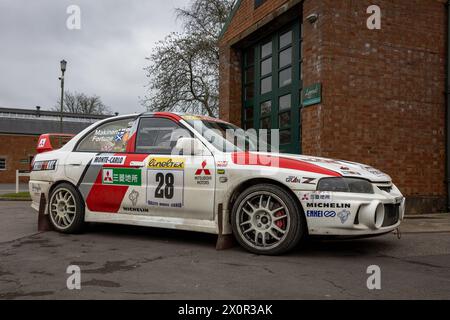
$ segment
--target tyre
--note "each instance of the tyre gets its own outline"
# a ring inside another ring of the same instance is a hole
[[[306,233],[306,222],[302,210],[298,208],[296,203],[292,196],[282,188],[275,185],[267,184],[258,184],[247,189],[238,196],[233,206],[231,218],[233,232],[237,240],[245,249],[256,254],[277,255],[284,253],[295,247]]]
[[[59,184],[51,193],[50,196],[48,211],[49,209],[49,218],[52,225],[57,231],[64,233],[78,233],[82,231],[84,224],[84,203],[76,188],[70,184],[66,183]]]

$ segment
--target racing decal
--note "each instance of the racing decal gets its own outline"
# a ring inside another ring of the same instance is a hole
[[[347,220],[350,215],[350,211],[345,209],[341,211],[336,215],[339,217],[339,218],[342,224],[344,224]]]
[[[217,175],[218,174],[222,175],[225,174],[225,170],[223,169],[218,169],[217,171]]]
[[[316,182],[313,182],[317,179],[315,178],[302,177],[294,176],[289,176],[286,178],[286,182],[289,183],[306,184],[316,185]]]
[[[130,193],[128,197],[130,201],[131,201],[133,206],[136,206],[138,201],[138,200],[140,193],[133,189],[131,193]]]
[[[351,204],[347,203],[324,203],[321,202],[317,203],[306,203],[306,206],[309,208],[351,208]]]
[[[140,172],[138,179],[140,182],[142,178],[142,170],[135,168],[114,168],[115,164],[93,165],[88,165],[82,177],[79,185],[79,189],[86,203],[87,208],[92,211],[111,213],[117,213],[126,194],[130,185],[126,184],[103,183],[103,169],[130,169]],[[144,161],[148,155],[144,154],[123,154],[118,153],[109,155],[114,156],[126,156],[124,166],[130,166],[130,163],[134,161]],[[135,183],[131,177],[132,185]],[[125,181],[128,178],[123,177]]]
[[[129,187],[126,185],[102,184],[102,172],[100,171],[86,198],[86,203],[89,210],[98,212],[113,213],[117,213],[119,210],[123,199]],[[92,169],[96,167],[91,166]]]
[[[217,167],[224,168],[228,166],[228,161],[217,161],[216,163]]]
[[[47,160],[43,161],[35,161],[33,164],[32,171],[40,171],[55,170],[57,166],[57,160]]]
[[[92,164],[95,165],[113,164],[118,165],[122,165],[125,163],[126,157],[126,156],[103,155],[102,155],[97,155],[99,156],[95,156],[93,161]]]
[[[149,159],[147,167],[150,169],[165,169],[180,170],[184,170],[185,160],[181,158],[161,157],[163,158],[151,158]]]
[[[183,207],[184,203],[184,176],[185,160],[181,158],[162,157],[160,158],[150,158],[147,167],[147,205],[164,207],[179,208]]]
[[[45,146],[47,139],[48,138],[41,138],[38,144],[38,148],[43,148]]]
[[[141,170],[132,168],[103,168],[102,173],[102,183],[105,184],[121,185],[136,186],[141,186]]]
[[[341,176],[339,173],[319,166],[314,164],[299,160],[289,158],[267,155],[253,154],[249,152],[236,152],[232,154],[232,159],[233,163],[240,165],[249,165],[266,166],[270,167],[274,166],[280,168],[297,170],[310,172],[322,174],[332,176]]]
[[[128,206],[121,207],[124,212],[124,213],[137,214],[148,213],[150,209],[143,207],[136,207],[138,203],[138,200],[140,196],[140,193],[134,189],[128,194],[128,199],[131,201],[132,207]]]
[[[306,193],[302,195],[301,200],[302,201],[307,201],[316,202],[314,201],[323,202],[329,202],[332,200],[332,196],[331,192],[325,191],[315,191],[311,193]]]
[[[306,215],[308,217],[316,218],[320,218],[324,217],[326,218],[335,217],[336,215],[336,211],[331,211],[333,210],[328,211],[318,210],[307,210]]]
[[[207,164],[207,162],[208,161],[204,160],[201,165],[201,168],[197,169],[195,173],[195,178],[194,178],[198,185],[209,185],[212,179],[210,170],[206,168]]]

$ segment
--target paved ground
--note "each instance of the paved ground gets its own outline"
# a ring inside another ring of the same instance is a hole
[[[2,202],[0,206],[0,299],[100,298],[151,299],[276,299],[360,299],[398,298],[405,299],[450,299],[450,233],[404,233],[400,241],[392,234],[372,239],[352,241],[329,241],[311,242],[288,255],[277,257],[258,256],[247,252],[238,247],[223,251],[214,250],[215,238],[208,235],[156,229],[108,225],[91,225],[87,233],[80,235],[64,235],[54,232],[36,233],[36,215],[29,207],[29,202]],[[82,289],[69,291],[66,287],[66,267],[72,263],[81,267]],[[369,265],[378,265],[381,269],[381,290],[368,290],[366,286],[367,277],[366,270]],[[405,222],[405,229],[409,228],[410,232],[429,227],[426,223],[420,227],[416,218]]]

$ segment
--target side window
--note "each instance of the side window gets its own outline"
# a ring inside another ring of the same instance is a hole
[[[165,154],[178,154],[178,151],[174,150],[178,139],[181,137],[192,137],[192,133],[186,129],[182,128],[180,125],[169,119],[163,118],[141,118],[138,129],[135,152],[140,153]]]
[[[108,122],[98,127],[91,132],[78,144],[77,151],[86,152],[126,152],[126,145],[129,138],[129,132],[134,120],[130,118]]]

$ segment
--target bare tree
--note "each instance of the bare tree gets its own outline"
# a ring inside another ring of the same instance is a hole
[[[64,100],[63,111],[66,112],[84,114],[92,114],[99,115],[108,114],[112,112],[107,106],[103,104],[100,97],[96,95],[90,96],[83,93],[73,93],[66,91],[64,94]],[[57,104],[51,109],[55,111],[60,111],[60,99]]]
[[[184,33],[172,33],[158,43],[148,59],[151,64],[145,68],[149,82],[149,93],[142,102],[149,111],[178,111],[205,114],[216,116],[218,111],[219,59],[218,40],[220,32],[232,8],[234,0],[193,0],[189,7],[176,10],[178,18],[183,21]]]

